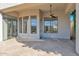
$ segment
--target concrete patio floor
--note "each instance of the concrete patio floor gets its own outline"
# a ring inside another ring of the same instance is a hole
[[[18,40],[14,38],[3,42],[0,42],[0,55],[3,56],[76,56],[77,54],[75,52],[74,46],[75,48],[74,43],[75,42],[73,42],[69,40],[52,40],[38,41],[29,41],[25,42],[27,41],[20,42],[16,41]]]

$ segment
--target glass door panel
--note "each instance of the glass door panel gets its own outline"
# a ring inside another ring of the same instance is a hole
[[[8,28],[8,38],[15,37],[17,36],[17,21],[14,19],[7,19],[8,21],[7,20]]]
[[[12,36],[12,21],[9,19],[7,19],[8,29],[8,38],[11,38]]]
[[[17,35],[17,21],[16,20],[12,20],[12,36],[16,37]]]

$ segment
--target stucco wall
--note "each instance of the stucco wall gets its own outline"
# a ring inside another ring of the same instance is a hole
[[[8,27],[7,24],[7,20],[5,19],[3,19],[3,40],[7,40],[8,38],[8,31],[7,33],[8,29],[7,31]]]
[[[59,11],[57,12],[56,10],[55,15],[58,16],[58,33],[44,33],[44,28],[43,24],[44,26],[43,22],[43,18],[47,16],[48,18],[49,14],[50,13],[46,12],[40,13],[39,10],[30,10],[28,11],[23,11],[19,13],[19,17],[28,16],[36,15],[38,19],[36,20],[38,20],[37,23],[37,34],[31,34],[30,31],[31,31],[30,28],[30,19],[27,21],[29,22],[27,26],[28,26],[27,32],[29,32],[27,34],[21,33],[17,33],[20,35],[18,36],[29,38],[27,37],[32,38],[40,38],[40,36],[44,38],[55,38],[66,39],[70,39],[70,21],[68,16],[66,16],[68,15],[63,12],[65,11]],[[42,22],[39,21],[40,19],[41,21]],[[42,16],[41,17],[41,15],[42,15]],[[40,16],[40,17],[39,18],[39,16]],[[41,29],[40,30],[40,28],[41,28]],[[18,28],[18,30],[19,30],[19,29]]]
[[[76,4],[76,51],[79,55],[79,4]]]
[[[3,15],[4,14],[0,13],[0,29],[1,27],[0,32],[0,42],[6,40],[7,38],[7,24],[5,20],[3,19]]]
[[[62,11],[58,12],[53,13],[57,16],[58,16],[58,33],[44,33],[44,25],[43,21],[44,23],[43,18],[47,16],[48,18],[49,14],[48,12],[43,13],[42,24],[41,23],[42,29],[41,36],[44,38],[55,38],[66,39],[70,39],[70,21],[68,16]],[[42,27],[42,25],[43,25],[43,26]]]
[[[39,26],[40,26],[39,23],[39,11],[37,10],[31,10],[29,11],[21,11],[23,12],[19,13],[19,17],[28,16],[29,16],[29,18],[27,22],[27,33],[19,33],[18,31],[18,36],[22,37],[23,38],[28,38],[29,39],[30,38],[35,39],[39,39],[40,38],[40,34],[39,29],[40,31]],[[37,16],[37,33],[33,34],[31,34],[31,23],[30,16]],[[17,26],[19,27],[19,25]],[[19,28],[17,29],[19,30]],[[22,23],[23,23],[23,22],[22,21]]]
[[[3,27],[2,21],[3,23],[2,14],[0,12],[0,29],[1,27],[0,32],[0,42],[3,41],[3,28],[2,25]]]

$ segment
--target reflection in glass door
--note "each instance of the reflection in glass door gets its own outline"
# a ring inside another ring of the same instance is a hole
[[[17,21],[16,20],[12,20],[12,36],[16,37],[17,35]]]
[[[8,28],[8,38],[16,37],[17,35],[17,23],[16,19],[7,19],[8,21],[7,20]]]
[[[8,29],[8,37],[9,39],[12,35],[12,27],[11,23],[12,23],[10,19],[6,19],[9,21],[7,21]]]

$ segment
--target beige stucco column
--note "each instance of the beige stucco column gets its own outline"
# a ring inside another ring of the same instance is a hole
[[[76,51],[79,55],[79,4],[76,4]]]
[[[7,35],[8,37],[7,32],[8,34],[7,29],[7,21],[5,20],[8,20],[3,18],[3,14],[1,12],[0,14],[0,42],[1,42],[8,39]]]
[[[0,42],[3,41],[3,28],[2,25],[3,27],[2,21],[3,21],[1,12],[0,14]]]

